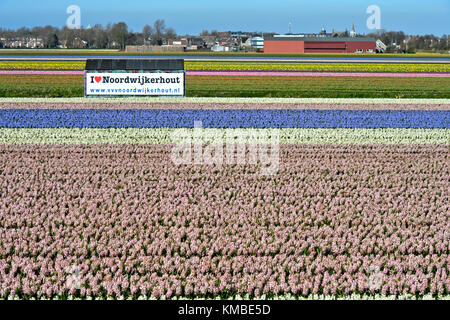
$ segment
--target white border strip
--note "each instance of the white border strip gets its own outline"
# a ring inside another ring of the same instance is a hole
[[[270,103],[291,104],[380,104],[398,104],[415,105],[419,104],[442,105],[450,105],[450,99],[397,99],[343,98],[233,98],[211,97],[201,97],[197,98],[191,97],[159,97],[155,98],[139,97],[109,98],[87,98],[82,97],[78,98],[0,98],[0,103],[75,103],[73,104],[82,103],[181,103],[222,103],[226,104],[239,103],[270,104]]]

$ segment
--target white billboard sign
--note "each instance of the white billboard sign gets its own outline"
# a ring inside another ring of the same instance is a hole
[[[85,90],[86,96],[102,96],[121,95],[126,96],[130,95],[155,96],[184,96],[184,73],[177,72],[173,73],[105,73],[87,72],[85,75]]]

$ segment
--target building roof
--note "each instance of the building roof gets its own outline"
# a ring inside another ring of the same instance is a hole
[[[312,37],[290,36],[275,36],[273,37],[267,37],[266,36],[265,41],[358,41],[362,42],[371,41],[377,41],[373,38],[369,38],[349,37]]]
[[[86,64],[85,70],[184,70],[184,59],[87,59]]]

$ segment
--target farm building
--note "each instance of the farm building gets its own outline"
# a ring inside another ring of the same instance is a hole
[[[264,52],[267,53],[367,53],[376,53],[376,40],[372,38],[346,37],[310,37],[287,35],[275,35],[275,36],[264,39]]]
[[[253,37],[251,38],[250,39],[250,43],[253,48],[258,49],[263,49],[264,47],[264,38],[260,37]]]

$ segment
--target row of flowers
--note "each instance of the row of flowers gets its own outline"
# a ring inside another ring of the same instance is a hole
[[[386,72],[382,73],[360,72],[323,72],[301,71],[288,71],[290,72],[282,71],[187,71],[186,76],[213,76],[222,77],[226,76],[231,77],[256,77],[254,76],[263,77],[348,77],[353,77],[376,78],[380,77],[389,78],[450,78],[450,73],[398,73]],[[69,72],[72,74],[82,74],[84,71],[41,71],[40,74],[61,74]],[[18,73],[22,74],[39,73],[39,71],[32,70],[20,71],[9,71],[9,70],[4,73]]]
[[[259,176],[257,165],[246,165],[218,167],[214,165],[175,166],[170,159],[171,147],[166,145],[22,146],[1,145],[0,150],[0,227],[0,297],[41,298],[63,297],[136,298],[144,296],[154,298],[193,297],[282,296],[306,297],[313,295],[340,297],[355,295],[405,295],[438,297],[449,295],[450,254],[448,224],[450,208],[448,182],[448,146],[402,145],[398,146],[378,145],[298,145],[280,146],[280,170],[273,176]]]
[[[0,98],[0,109],[13,109],[17,108],[24,109],[38,109],[59,108],[68,109],[73,108],[96,109],[98,104],[105,105],[111,105],[107,108],[121,109],[152,108],[152,105],[156,105],[158,109],[165,109],[161,105],[173,106],[170,109],[260,109],[342,109],[407,110],[450,110],[450,103],[449,99],[399,99],[381,98],[377,99],[367,98],[252,98],[229,97],[227,98],[221,97],[152,97],[150,102],[148,97],[94,98],[43,98]],[[53,105],[47,108],[48,103]]]
[[[189,71],[193,70],[216,71],[326,71],[349,72],[402,72],[446,73],[450,72],[450,64],[441,64],[431,63],[427,64],[415,63],[402,64],[394,63],[300,63],[248,62],[203,62],[187,61],[184,68]],[[70,70],[83,70],[85,67],[85,61],[0,61],[0,69],[16,70],[31,69]]]
[[[296,128],[274,129],[210,129],[206,128],[200,131],[206,136],[220,137],[229,135],[237,138],[236,142],[243,143],[272,143],[271,137],[276,134],[281,144],[444,144],[448,144],[450,140],[450,129],[310,129]],[[141,128],[112,128],[108,129],[90,128],[46,128],[42,129],[32,128],[1,128],[0,133],[0,144],[171,144],[176,143],[174,136],[176,129],[164,128],[155,129]],[[193,129],[185,129],[193,136]],[[263,140],[264,136],[268,139]]]
[[[313,71],[317,72],[324,71],[351,72],[420,72],[431,73],[436,72],[445,73],[450,72],[450,65],[446,64],[418,64],[414,63],[408,64],[376,63],[291,63],[262,63],[252,62],[248,63],[238,62],[186,62],[186,70],[198,70],[239,71]]]
[[[450,78],[450,73],[398,73],[386,72],[382,73],[360,72],[328,72],[296,71],[285,72],[283,71],[186,71],[186,76],[237,76],[249,77],[253,76],[274,77],[336,77],[372,77],[407,78]],[[28,69],[26,70],[0,70],[0,75],[4,74],[9,75],[73,75],[84,76],[84,70],[42,70]]]
[[[203,109],[207,110],[218,109],[224,110],[229,109],[238,109],[242,110],[251,109],[274,109],[278,110],[283,109],[344,110],[441,110],[450,111],[450,104],[427,103],[421,102],[413,103],[375,103],[371,104],[355,101],[327,103],[320,101],[316,102],[300,101],[287,102],[289,101],[271,102],[267,101],[255,102],[235,100],[226,103],[226,100],[214,102],[208,102],[208,100],[201,100],[197,103],[191,102],[191,99],[174,101],[165,100],[149,101],[121,99],[101,101],[97,100],[87,102],[78,100],[50,99],[44,99],[37,101],[33,101],[25,100],[21,101],[7,100],[4,103],[0,98],[0,109],[112,109],[176,109],[180,110],[189,109]]]
[[[203,127],[216,128],[431,128],[450,128],[450,111],[438,110],[301,110],[277,109],[239,110],[235,109],[227,110],[211,110],[187,109],[181,110],[167,109],[163,110],[153,109],[30,109],[0,109],[0,128],[52,128],[56,127],[79,128],[193,128],[196,121],[201,122]]]
[[[378,300],[443,300],[450,300],[450,295],[437,295],[427,294],[422,296],[410,294],[400,295],[363,294],[355,294],[339,296],[334,295],[312,294],[305,297],[291,294],[281,295],[268,295],[264,294],[258,297],[253,296],[249,294],[236,294],[225,298],[220,296],[212,297],[192,297],[174,296],[168,299],[172,300],[209,300],[213,299],[218,300],[250,300],[254,299],[259,300]],[[42,297],[38,300],[103,300],[103,298],[92,296],[87,296],[83,297],[79,296],[67,295],[61,296],[55,295],[50,298]],[[113,296],[106,297],[106,300],[166,300],[167,298],[163,295],[158,298],[150,296],[143,295],[137,297],[127,296],[111,297]],[[0,298],[0,300],[22,300],[17,296],[9,296],[4,298]],[[31,296],[28,300],[36,300],[36,297]]]
[[[40,61],[0,61],[0,69],[15,70],[33,69],[38,70],[42,69],[55,70],[85,70],[86,61],[60,61],[42,60]]]

